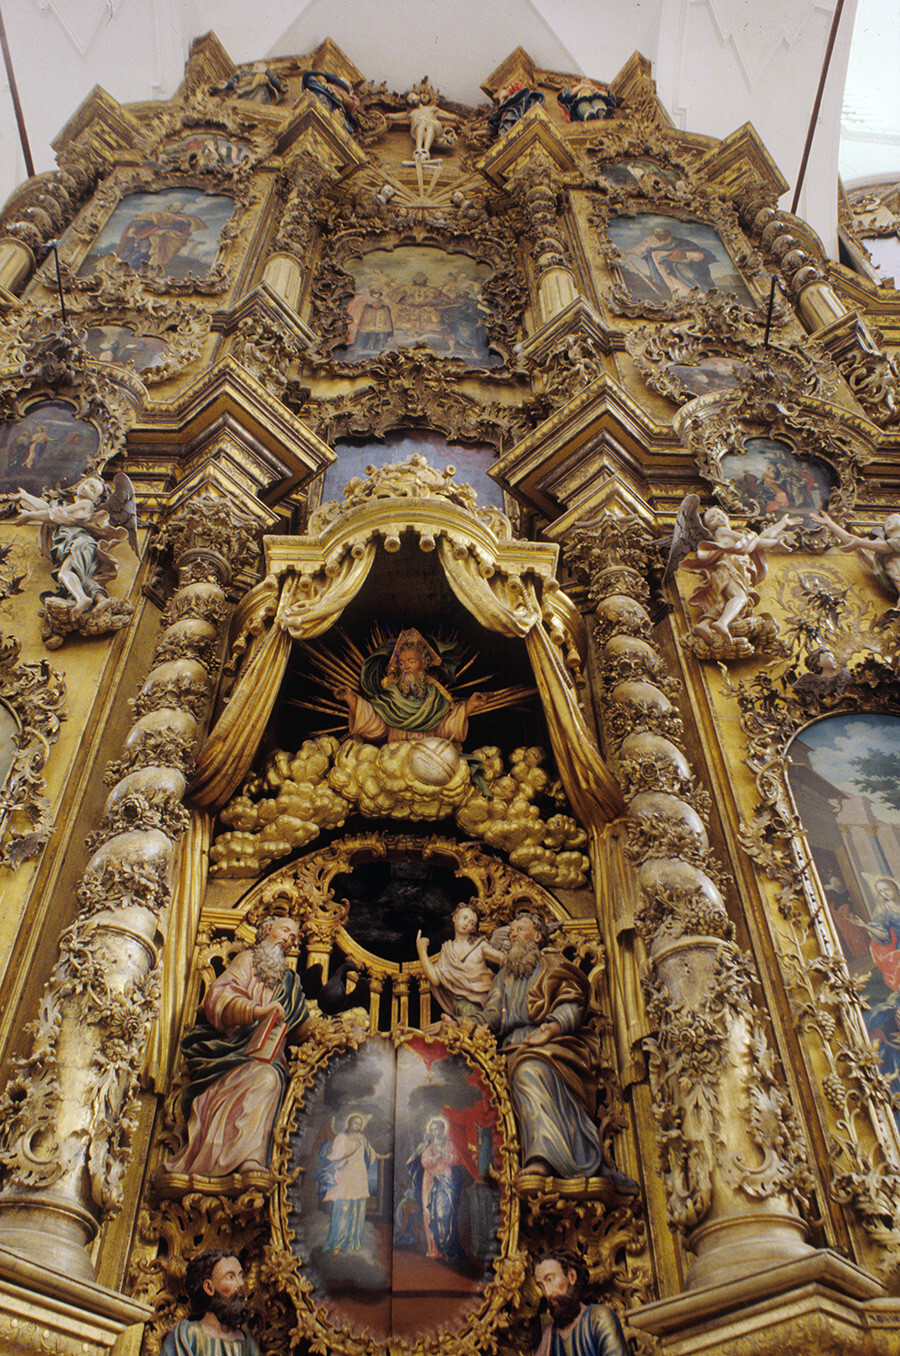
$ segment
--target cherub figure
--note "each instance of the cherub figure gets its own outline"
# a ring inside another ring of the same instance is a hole
[[[810,651],[806,657],[807,672],[796,678],[791,685],[795,694],[802,703],[812,705],[832,697],[840,698],[849,685],[851,676],[846,666],[839,663],[833,650],[825,645]]]
[[[823,509],[812,517],[815,521],[828,528],[837,538],[843,552],[856,551],[888,591],[896,597],[900,595],[900,514],[888,515],[883,524],[883,537],[863,538],[848,532],[833,521]]]
[[[754,615],[754,606],[760,599],[755,587],[767,574],[765,551],[783,545],[786,533],[802,520],[786,515],[760,532],[733,529],[726,513],[719,507],[709,508],[701,519],[698,511],[699,499],[695,494],[684,499],[678,515],[664,578],[666,583],[678,567],[699,575],[699,585],[689,597],[690,604],[701,609],[700,616],[692,625],[689,645],[699,657],[723,659],[749,656],[762,644],[775,638],[775,621],[767,614]],[[694,560],[684,560],[691,550],[695,552]]]
[[[111,552],[126,538],[138,555],[137,524],[134,490],[129,477],[119,471],[109,494],[101,478],[90,475],[76,484],[70,504],[42,498],[20,489],[18,524],[41,524],[40,542],[42,554],[51,561],[53,576],[58,585],[57,593],[44,595],[42,635],[48,648],[59,648],[66,633],[99,634],[125,626],[133,613],[132,605],[111,598],[106,586],[117,576],[118,562]]]
[[[494,977],[494,972],[486,962],[501,966],[505,955],[478,932],[479,916],[472,904],[462,903],[453,912],[454,937],[443,944],[436,957],[428,956],[429,939],[417,931],[416,946],[420,961],[435,998],[445,1013],[457,1019],[474,1015],[481,1010]]]

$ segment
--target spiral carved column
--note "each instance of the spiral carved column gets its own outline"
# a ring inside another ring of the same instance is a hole
[[[574,536],[570,561],[586,581],[596,614],[595,633],[602,675],[601,705],[607,755],[628,801],[629,847],[643,898],[635,923],[650,958],[644,985],[654,1036],[645,1043],[671,1222],[696,1256],[687,1276],[688,1290],[718,1284],[810,1253],[798,1207],[811,1188],[801,1137],[790,1105],[777,1080],[774,1060],[752,991],[755,979],[751,960],[736,949],[722,893],[723,879],[709,849],[705,819],[709,799],[697,787],[681,742],[682,726],[673,702],[678,684],[665,674],[662,656],[652,641],[646,575],[648,534],[637,521],[608,516]]]
[[[80,913],[62,935],[57,963],[42,997],[31,1055],[22,1061],[0,1102],[0,1244],[77,1279],[93,1279],[87,1250],[104,1217],[116,1210],[129,1151],[138,1076],[148,1032],[158,1006],[160,923],[169,902],[175,845],[188,820],[183,801],[194,749],[209,714],[227,610],[224,587],[252,544],[255,526],[222,500],[198,499],[184,508],[163,533],[178,568],[178,588],[166,611],[152,667],[133,706],[135,718],[119,759],[108,769],[111,788],[99,827],[87,842],[92,853],[77,889]]]

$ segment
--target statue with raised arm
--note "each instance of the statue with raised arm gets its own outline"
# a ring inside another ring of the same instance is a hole
[[[409,113],[387,114],[387,124],[408,123],[415,159],[425,162],[430,160],[432,151],[451,152],[455,149],[457,138],[456,124],[460,122],[460,116],[438,106],[438,93],[426,85],[410,92],[406,96]]]
[[[697,574],[699,583],[687,601],[701,612],[684,643],[700,658],[723,660],[745,657],[771,646],[778,633],[771,614],[754,612],[760,597],[755,587],[767,574],[766,551],[784,545],[787,533],[801,521],[787,515],[758,532],[748,529],[734,529],[723,509],[713,506],[700,517],[698,496],[689,495],[682,504],[670,542],[670,551],[663,582],[667,582],[678,568]]]
[[[434,672],[443,668],[445,660],[417,629],[409,628],[402,631],[395,642],[378,647],[363,664],[360,677],[361,689],[359,693],[344,685],[334,688],[334,695],[348,706],[349,732],[366,740],[395,742],[421,740],[430,734],[461,746],[467,734],[469,715],[484,708],[487,700],[483,693],[472,693],[465,701],[456,701]]]
[[[471,904],[462,903],[453,912],[454,937],[444,943],[436,956],[428,957],[429,939],[417,932],[416,943],[418,955],[433,994],[444,1013],[457,1018],[472,1016],[481,1011],[494,978],[494,971],[487,962],[499,967],[503,962],[503,952],[495,948],[486,937],[478,933],[478,913]]]
[[[580,1254],[560,1249],[550,1249],[540,1254],[534,1261],[534,1281],[549,1309],[551,1321],[545,1330],[534,1356],[627,1356],[630,1349],[617,1315],[610,1305],[591,1303],[588,1295],[589,1275],[587,1266]]]
[[[885,519],[880,536],[863,538],[847,531],[834,522],[824,510],[812,516],[815,521],[828,528],[837,539],[843,552],[855,551],[861,557],[889,593],[896,597],[900,596],[900,514],[892,514]]]
[[[112,552],[126,538],[138,555],[137,524],[134,490],[129,477],[119,471],[109,492],[100,477],[87,476],[72,488],[70,502],[51,497],[41,498],[20,489],[18,524],[39,524],[41,553],[50,560],[57,591],[42,594],[42,637],[48,649],[59,648],[67,634],[74,631],[84,635],[96,635],[123,628],[130,620],[134,610],[132,603],[111,598],[107,586],[117,576],[118,562]]]

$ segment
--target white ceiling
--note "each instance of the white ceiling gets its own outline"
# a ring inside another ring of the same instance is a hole
[[[236,63],[269,55],[308,54],[330,35],[367,77],[402,92],[426,73],[446,97],[468,104],[483,100],[478,85],[519,44],[540,66],[610,79],[636,49],[651,60],[660,95],[678,127],[721,137],[751,120],[791,186],[796,177],[835,0],[523,0],[239,0],[0,0],[37,170],[54,167],[50,141],[97,83],[121,102],[166,98],[177,88],[192,38],[212,28]],[[878,101],[884,88],[882,141],[854,143],[856,164],[863,164],[873,144],[878,155],[900,167],[900,51],[892,56],[894,37],[900,48],[900,7],[895,0],[859,0],[869,55],[854,56],[857,137],[865,114],[862,95]],[[800,209],[834,252],[840,109],[857,0],[847,0]],[[7,90],[0,74],[0,201],[26,176]],[[877,22],[877,6],[888,6],[890,21]]]

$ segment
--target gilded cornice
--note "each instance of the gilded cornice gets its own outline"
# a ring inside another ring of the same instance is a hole
[[[270,535],[265,538],[266,572],[277,576],[290,572],[313,574],[330,567],[350,551],[356,553],[375,537],[383,537],[387,550],[397,550],[402,533],[412,530],[417,536],[423,549],[430,550],[441,536],[464,551],[473,550],[488,569],[512,576],[531,575],[546,581],[555,578],[559,549],[555,544],[528,542],[511,538],[509,520],[497,510],[472,510],[442,496],[374,498],[345,505],[326,504],[312,517],[311,528],[322,522],[322,532],[304,537]]]
[[[295,490],[336,459],[330,448],[236,360],[230,356],[169,402],[156,402],[132,431],[128,467],[136,480],[160,481],[171,476],[174,462],[185,476],[191,465],[215,453],[215,444],[224,439],[237,448],[240,468],[254,481],[253,494],[266,487],[278,499]]]
[[[604,447],[633,460],[640,466],[648,452],[672,451],[674,445],[670,429],[656,422],[613,378],[604,373],[550,416],[490,469],[491,478],[511,493],[552,519],[577,505],[580,517],[591,509],[591,490],[599,487],[599,480],[585,463],[586,448]],[[576,478],[567,486],[566,481],[573,473]]]

